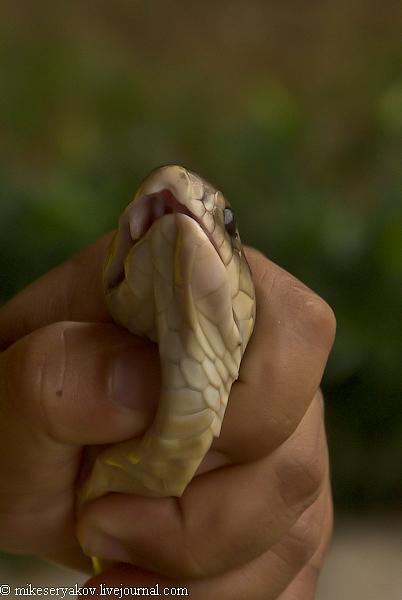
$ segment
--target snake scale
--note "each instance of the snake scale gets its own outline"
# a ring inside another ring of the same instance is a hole
[[[255,323],[255,294],[250,270],[244,255],[233,211],[222,193],[198,175],[180,166],[168,165],[154,170],[145,178],[132,201],[122,214],[104,266],[103,280],[108,306],[115,321],[136,335],[144,336],[158,344],[161,369],[161,389],[158,408],[153,423],[143,436],[107,447],[97,456],[89,476],[79,492],[82,503],[111,492],[133,493],[152,497],[181,496],[209,449],[214,438],[219,436],[232,384],[238,377],[240,364]]]

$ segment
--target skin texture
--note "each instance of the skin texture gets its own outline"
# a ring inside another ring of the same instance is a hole
[[[74,503],[83,446],[121,441],[143,433],[152,420],[159,391],[159,371],[156,348],[111,323],[102,293],[101,271],[110,236],[103,237],[85,251],[39,279],[0,309],[0,510],[1,551],[36,554],[77,568],[89,568],[76,537],[76,532],[87,555],[101,555],[135,564],[115,566],[90,582],[131,585],[188,585],[191,598],[312,600],[317,578],[331,534],[332,512],[328,460],[320,382],[335,333],[334,315],[326,303],[300,282],[254,250],[246,250],[256,289],[258,311],[255,330],[241,367],[239,379],[233,387],[220,438],[214,442],[201,474],[192,481],[181,498],[149,498],[112,494],[87,504],[76,525]],[[129,398],[120,391],[128,386],[133,392]]]

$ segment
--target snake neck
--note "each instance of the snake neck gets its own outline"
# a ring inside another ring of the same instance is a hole
[[[145,335],[158,343],[161,367],[161,392],[158,409],[153,424],[142,439],[134,445],[132,441],[115,446],[99,456],[92,475],[98,482],[96,494],[102,494],[101,476],[108,491],[131,492],[153,496],[180,496],[197,469],[215,437],[219,435],[232,383],[237,378],[241,357],[241,338],[233,314],[231,291],[227,271],[213,246],[194,220],[184,214],[166,215],[157,225],[152,226],[145,237],[131,249],[126,261],[126,279],[109,299],[115,314],[119,307],[129,305],[130,311],[122,310],[120,322],[136,334]]]
[[[233,315],[231,295],[227,272],[215,250],[193,220],[183,215],[166,217],[162,226],[151,233],[151,249],[153,264],[153,285],[155,309],[154,338],[158,341],[162,375],[162,386],[159,407],[154,423],[145,437],[144,451],[150,457],[163,448],[169,472],[165,478],[165,485],[175,482],[174,495],[181,495],[180,485],[193,476],[215,437],[219,435],[232,383],[237,378],[241,357],[241,338]],[[162,236],[166,250],[161,255],[160,246]]]

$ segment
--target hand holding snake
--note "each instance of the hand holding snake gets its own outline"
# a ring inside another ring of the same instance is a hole
[[[319,384],[334,334],[333,315],[325,303],[301,283],[256,252],[245,252],[253,274],[258,309],[254,332],[241,363],[238,378],[232,387],[220,436],[213,441],[210,454],[226,465],[195,476],[181,497],[147,497],[130,494],[107,494],[84,504],[78,524],[78,535],[86,553],[127,562],[137,566],[116,567],[104,576],[108,582],[150,585],[156,581],[179,581],[190,586],[191,598],[269,598],[312,597],[316,576],[331,531],[331,515],[326,448]],[[1,436],[0,441],[0,512],[1,546],[4,551],[31,553],[74,566],[85,566],[85,560],[75,536],[75,506],[77,477],[83,446],[107,444],[112,448],[144,435],[153,424],[165,374],[160,372],[157,349],[145,339],[134,336],[112,323],[102,290],[101,269],[111,237],[108,236],[29,286],[0,309],[0,335],[3,351],[0,357]],[[99,481],[94,468],[92,482],[96,489]],[[133,396],[122,393],[129,387]],[[183,465],[178,466],[179,481]]]

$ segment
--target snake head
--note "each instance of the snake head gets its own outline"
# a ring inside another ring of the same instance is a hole
[[[141,240],[156,221],[169,214],[181,213],[193,218],[209,239],[227,270],[234,299],[243,293],[253,299],[250,305],[254,306],[254,289],[249,268],[242,249],[242,245],[233,209],[223,194],[203,178],[181,166],[175,165],[167,165],[155,169],[143,180],[133,200],[124,211],[119,221],[119,226],[104,271],[104,285],[107,293],[123,281],[125,274],[124,263],[130,248]],[[237,303],[241,312],[245,297]],[[246,330],[243,337],[247,337]]]

